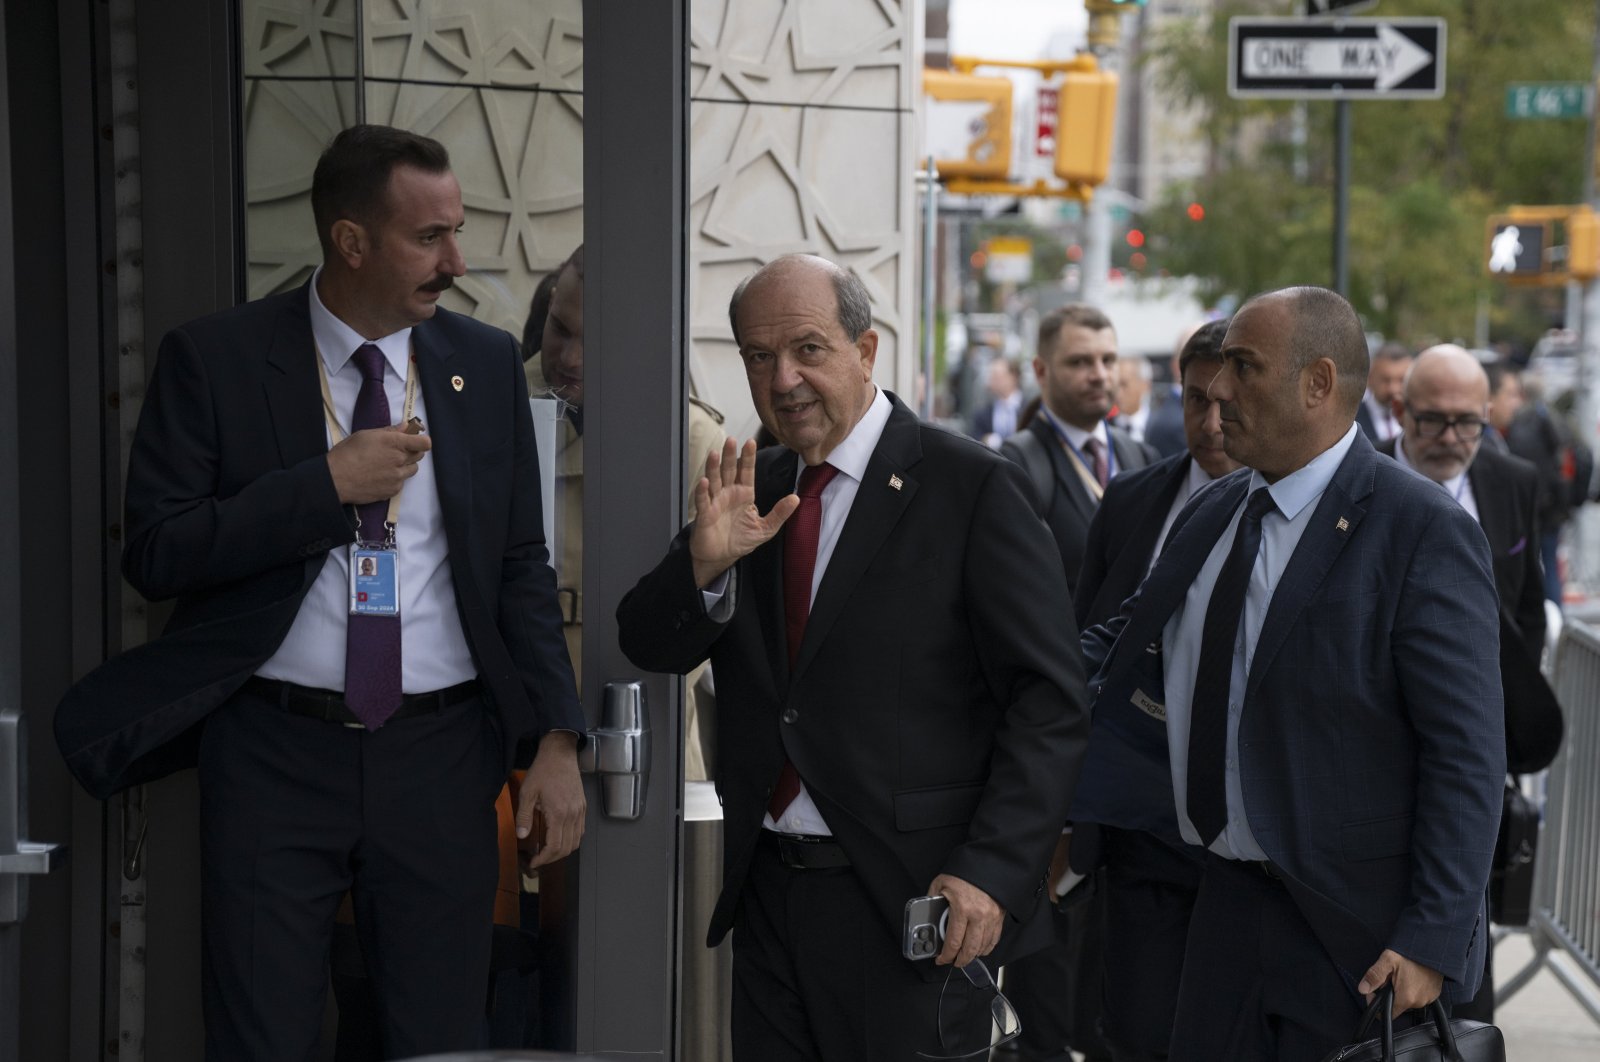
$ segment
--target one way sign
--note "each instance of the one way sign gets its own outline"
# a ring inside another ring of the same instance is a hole
[[[1229,93],[1236,98],[1320,98],[1435,99],[1443,96],[1446,32],[1443,18],[1340,19],[1333,22],[1267,18],[1235,18],[1230,21]]]

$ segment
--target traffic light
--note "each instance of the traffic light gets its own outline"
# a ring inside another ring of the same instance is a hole
[[[1544,250],[1548,243],[1548,225],[1544,221],[1510,215],[1490,217],[1487,256],[1487,270],[1491,276],[1510,278],[1524,278],[1541,274],[1545,268]]]
[[[923,91],[927,99],[926,115],[927,151],[934,156],[936,168],[941,177],[1005,178],[1011,170],[1012,82],[1008,77],[959,73],[931,68],[923,70]]]
[[[1104,182],[1109,172],[1115,123],[1118,79],[1115,73],[1098,69],[1091,59],[1086,59],[1089,69],[1065,72],[1059,86],[1059,113],[1054,172],[1060,178],[1093,186]]]
[[[1567,271],[1574,280],[1587,281],[1600,276],[1600,218],[1591,207],[1585,205],[1577,208],[1566,218],[1567,252]]]

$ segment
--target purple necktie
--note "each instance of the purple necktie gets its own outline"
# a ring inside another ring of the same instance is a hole
[[[345,680],[345,703],[368,730],[376,730],[397,710],[401,702],[401,623],[397,616],[353,615],[348,615]],[[385,360],[381,351],[372,344],[363,344],[352,357],[363,378],[351,419],[351,432],[392,426],[390,411],[384,387]],[[382,544],[387,537],[385,526],[388,507],[387,499],[356,506],[360,524],[358,537],[362,545]]]

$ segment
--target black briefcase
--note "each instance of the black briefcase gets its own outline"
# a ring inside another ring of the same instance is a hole
[[[1530,921],[1532,909],[1535,861],[1540,823],[1539,809],[1515,786],[1508,783],[1505,790],[1502,816],[1492,867],[1489,890],[1489,910],[1492,921],[1504,926],[1526,926]]]
[[[1365,1013],[1356,1034],[1356,1041],[1329,1054],[1322,1062],[1506,1062],[1504,1040],[1498,1027],[1466,1019],[1450,1020],[1438,1000],[1428,1006],[1427,1013],[1431,1019],[1395,1035],[1393,1024],[1393,988],[1385,984]],[[1382,1023],[1381,1036],[1367,1038],[1378,1020]]]

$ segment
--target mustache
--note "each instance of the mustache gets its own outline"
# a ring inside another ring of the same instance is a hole
[[[431,281],[421,286],[420,290],[435,293],[441,293],[453,286],[454,278],[447,274],[439,274]]]

